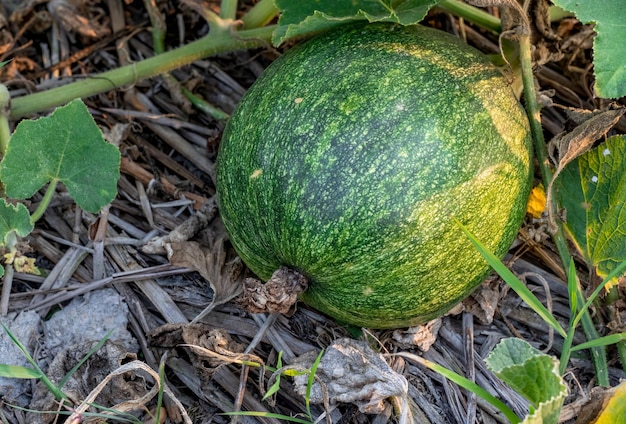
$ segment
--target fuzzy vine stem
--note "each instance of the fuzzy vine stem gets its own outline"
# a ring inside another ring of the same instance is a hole
[[[527,114],[529,118],[535,153],[538,161],[544,187],[549,187],[553,176],[541,123],[540,110],[535,91],[534,76],[532,67],[530,36],[526,35],[519,36],[520,58]],[[596,372],[597,381],[599,386],[609,386],[606,351],[604,347],[591,348],[592,358]],[[562,224],[558,219],[557,227],[552,237],[566,273],[568,272],[568,265],[572,259],[569,251]],[[588,311],[584,312],[581,322],[587,340],[594,340],[599,337],[592,319]],[[580,289],[577,287],[576,293],[578,305],[583,305],[585,301]],[[548,210],[556,210],[556,200],[553,195],[552,204],[547,206]]]
[[[76,98],[90,96],[101,93],[173,70],[190,63],[221,52],[249,49],[266,45],[270,41],[275,25],[259,28],[239,31],[233,34],[223,33],[211,34],[181,47],[151,58],[77,81],[66,85],[14,99],[12,103],[10,118],[17,119],[58,106],[63,105]]]
[[[33,214],[32,214],[30,219],[32,223],[37,222],[43,215],[45,211],[50,203],[53,196],[55,192],[58,181],[57,179],[52,179],[49,184],[39,205]]]

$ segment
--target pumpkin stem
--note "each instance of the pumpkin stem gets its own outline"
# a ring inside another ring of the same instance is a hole
[[[289,314],[294,312],[296,302],[299,294],[306,290],[308,283],[307,278],[300,273],[287,267],[281,266],[266,283],[254,278],[247,278],[244,282],[243,292],[237,303],[247,310],[252,313],[276,313]]]

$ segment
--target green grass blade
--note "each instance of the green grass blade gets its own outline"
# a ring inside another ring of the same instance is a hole
[[[0,364],[0,377],[13,378],[22,379],[41,378],[42,374],[37,370],[31,368],[20,366]]]
[[[574,318],[577,312],[577,294],[579,287],[576,274],[575,265],[573,258],[570,258],[569,268],[568,275],[568,291],[570,306],[570,326],[575,326],[574,322]]]
[[[566,332],[554,317],[547,309],[525,285],[502,263],[500,259],[491,252],[464,226],[457,220],[455,220],[459,226],[464,232],[472,243],[489,264],[498,274],[518,295],[523,301],[549,325],[552,327],[563,337],[567,336]]]
[[[32,357],[26,348],[4,324],[1,324],[4,330],[11,340],[14,345],[21,351],[24,356],[32,366],[42,374],[44,373],[39,367],[36,361]]]
[[[585,312],[600,293],[605,286],[613,281],[615,277],[621,274],[626,268],[626,261],[622,261],[609,275],[608,274],[592,293],[582,307],[574,319],[573,324],[571,325],[576,325],[580,320]]]
[[[219,415],[236,416],[248,416],[261,417],[281,419],[281,420],[303,424],[312,424],[312,420],[305,420],[294,417],[273,413],[268,412],[252,411],[241,411],[239,412],[230,412],[222,413]]]
[[[571,351],[575,351],[593,348],[596,347],[602,347],[617,343],[626,340],[626,333],[617,333],[606,336],[600,337],[596,339],[576,345],[576,346],[571,347]]]
[[[69,371],[59,383],[59,389],[61,389],[76,371],[91,357],[94,353],[100,349],[109,338],[114,330],[115,329],[111,329],[82,359]]]
[[[262,399],[264,401],[279,391],[280,387],[280,374],[278,374],[275,380],[275,381],[265,394]],[[282,351],[279,351],[277,360],[277,364],[276,368],[279,369],[282,367]]]
[[[517,424],[521,422],[520,418],[505,404],[477,384],[462,376],[444,367],[433,362],[413,354],[406,352],[400,352],[394,354],[405,358],[428,368],[434,371],[467,390],[477,395],[500,411],[510,422],[512,424]]]
[[[165,362],[166,354],[164,354],[161,359],[158,370],[159,380],[159,387],[157,395],[157,403],[155,423],[161,423],[161,407],[163,404],[163,399],[165,383]]]
[[[104,411],[102,412],[83,412],[82,415],[83,419],[87,417],[92,418],[101,418],[101,420],[83,420],[83,422],[114,422],[123,422],[137,424],[141,424],[142,422],[130,413],[123,412],[115,409],[101,406],[97,404],[89,403],[90,406],[99,411]]]
[[[46,387],[54,396],[58,400],[67,399],[67,395],[66,395],[54,384],[49,380],[43,371],[38,365],[36,361],[31,356],[26,348],[4,324],[1,324],[4,330],[14,344],[22,353],[30,364],[33,366],[34,370],[40,373],[39,378]]]
[[[308,415],[312,420],[312,416],[310,408],[310,395],[315,377],[315,374],[318,366],[325,351],[322,349],[316,358],[312,366],[307,383],[305,401],[306,410]]]

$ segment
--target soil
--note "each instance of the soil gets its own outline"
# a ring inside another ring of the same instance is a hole
[[[243,279],[251,276],[229,245],[216,208],[213,169],[224,120],[194,108],[181,92],[182,86],[229,115],[252,82],[282,50],[268,46],[206,58],[164,75],[83,99],[110,142],[118,144],[123,157],[117,198],[98,215],[79,210],[60,186],[51,206],[21,246],[21,253],[35,259],[41,275],[16,272],[3,301],[9,301],[2,322],[10,328],[55,386],[84,358],[88,358],[61,387],[67,397],[62,406],[41,379],[0,378],[0,416],[5,423],[110,422],[124,419],[152,424],[159,413],[160,422],[226,423],[281,423],[275,414],[322,421],[338,423],[420,422],[425,423],[495,423],[507,420],[490,405],[407,356],[392,355],[399,352],[417,355],[468,377],[509,405],[520,416],[527,415],[529,403],[488,371],[483,360],[502,338],[518,337],[559,358],[562,342],[497,276],[492,276],[469,298],[446,316],[418,328],[378,331],[348,329],[300,303],[285,314],[251,314],[238,303]],[[0,60],[11,60],[0,69],[0,79],[16,97],[53,87],[154,55],[150,19],[145,2],[116,0],[77,2],[25,1],[0,4]],[[594,28],[566,17],[534,36],[536,75],[544,107],[542,119],[546,140],[575,126],[565,108],[604,109],[610,102],[594,97],[591,52]],[[546,217],[528,218],[505,261],[565,326],[570,316],[563,269],[548,234]],[[594,387],[594,368],[585,353],[573,358],[564,377],[570,391],[559,422],[582,423],[592,419],[581,412],[594,410],[591,401],[603,398]],[[181,46],[208,33],[207,23],[184,2],[162,2],[156,9],[167,25],[166,48]],[[435,9],[423,23],[457,34],[488,54],[498,52],[498,37]],[[326,393],[318,381],[309,395],[314,404],[306,403],[308,380],[273,373],[281,365],[293,375],[314,365],[321,349],[333,352],[332,360],[320,363],[320,376],[337,376],[351,365],[350,378]],[[30,366],[14,343],[4,335],[0,342],[0,363]],[[626,377],[614,350],[608,349],[611,385]],[[581,260],[576,263],[585,289],[595,281]],[[597,329],[604,335],[621,324],[604,316],[604,324]],[[266,412],[265,416],[223,415],[239,411]],[[614,131],[625,133],[626,123],[622,117]],[[33,211],[42,196],[38,193],[28,205]],[[262,397],[278,381],[277,391],[266,399]],[[160,402],[158,380],[166,388]],[[218,1],[204,5],[218,12]],[[242,13],[252,2],[240,2]],[[585,341],[581,332],[575,342]]]

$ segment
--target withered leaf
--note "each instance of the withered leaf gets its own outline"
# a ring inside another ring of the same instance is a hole
[[[228,253],[224,245],[227,236],[224,234],[217,238],[211,247],[205,247],[194,241],[176,242],[170,243],[165,246],[168,253],[168,257],[172,265],[192,268],[202,275],[204,279],[208,281],[213,291],[213,298],[211,302],[192,322],[193,324],[206,315],[217,306],[227,302],[241,293],[244,267],[239,257],[228,258]]]
[[[557,135],[551,141],[549,147],[550,155],[553,161],[556,162],[556,168],[549,186],[546,191],[547,198],[546,202],[550,224],[554,228],[556,224],[554,218],[554,211],[552,207],[553,187],[554,182],[566,165],[592,148],[595,141],[605,136],[608,132],[619,120],[626,110],[624,107],[619,108],[599,111],[587,111],[571,108],[568,110],[568,114],[572,120],[574,120],[580,124],[568,133]]]
[[[555,136],[551,142],[553,154],[555,150],[558,153],[556,176],[565,165],[584,153],[590,149],[595,141],[603,137],[619,120],[626,110],[623,108],[592,112],[573,109],[568,110],[568,116],[573,120],[579,124],[571,132]]]

